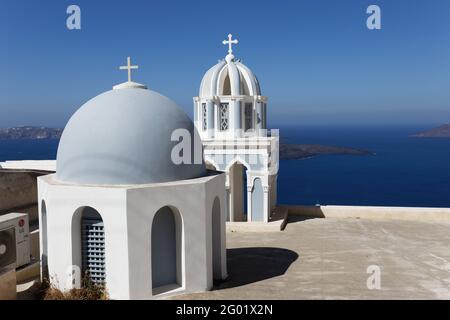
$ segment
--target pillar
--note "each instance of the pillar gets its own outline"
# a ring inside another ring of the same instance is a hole
[[[251,216],[250,221],[267,221],[265,211],[266,213],[266,203],[268,199],[265,197],[263,177],[259,176],[253,178],[253,186],[251,190]]]
[[[262,127],[263,129],[267,129],[267,121],[266,123],[267,116],[266,111],[267,113],[267,105],[266,103],[262,103]]]
[[[213,101],[209,100],[206,102],[207,116],[207,137],[209,138],[213,138],[214,136],[214,129],[215,131],[214,123],[215,119],[214,114],[214,105]]]
[[[273,209],[276,207],[277,199],[277,180],[278,176],[277,175],[273,175],[271,181],[272,179],[272,182],[270,186],[271,204],[270,208]]]
[[[261,101],[257,101],[256,104],[256,117],[255,126],[255,130],[259,136],[262,135],[263,123],[263,104]]]
[[[251,222],[252,220],[252,197],[253,183],[252,178],[247,170],[247,191],[246,189],[247,195],[247,222]]]
[[[270,187],[268,186],[263,186],[263,198],[264,204],[263,202],[264,212],[263,214],[264,218],[264,222],[269,222],[270,212],[270,206],[269,201],[270,203],[270,197],[269,193],[270,191]]]
[[[234,130],[233,135],[235,137],[241,137],[242,127],[242,118],[241,101],[232,100],[231,102],[231,106],[230,106],[233,113],[233,122],[231,126],[232,129]]]
[[[201,104],[198,100],[194,99],[194,111],[193,109],[194,115],[193,115],[195,127],[197,128],[200,133],[201,130],[201,126],[199,120],[199,109],[201,108]]]

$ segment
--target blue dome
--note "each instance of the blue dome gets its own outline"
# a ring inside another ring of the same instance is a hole
[[[150,90],[133,88],[125,88],[108,91],[95,97],[83,105],[70,119],[63,132],[59,145],[57,155],[56,176],[59,181],[86,184],[139,184],[163,182],[188,179],[204,176],[206,171],[202,158],[202,164],[176,164],[171,161],[172,148],[180,142],[171,140],[171,135],[175,129],[186,129],[191,135],[191,140],[201,144],[200,139],[192,121],[172,100],[160,94]],[[192,144],[191,153],[194,159],[194,148]]]

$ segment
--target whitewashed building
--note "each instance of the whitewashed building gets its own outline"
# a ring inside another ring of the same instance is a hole
[[[272,134],[267,130],[267,97],[262,95],[260,85],[254,73],[238,59],[233,56],[232,45],[239,43],[230,36],[222,43],[228,45],[228,53],[226,57],[208,70],[202,79],[198,96],[194,98],[194,122],[200,134],[204,148],[205,160],[208,166],[215,169],[226,173],[226,186],[229,211],[227,220],[234,221],[260,221],[269,222],[272,210],[276,207],[279,142],[278,135]]]
[[[58,149],[55,174],[38,177],[38,189],[41,238],[40,242],[43,276],[48,276],[53,284],[64,291],[79,285],[80,275],[88,274],[94,283],[104,283],[111,299],[150,299],[176,293],[210,290],[214,279],[226,279],[225,221],[227,209],[224,174],[207,170],[204,162],[176,164],[171,160],[171,153],[177,142],[170,139],[174,129],[185,129],[194,137],[198,134],[191,120],[173,101],[130,80],[130,74],[128,81],[88,101],[72,116],[64,130]],[[130,71],[133,67],[130,62],[126,68]]]

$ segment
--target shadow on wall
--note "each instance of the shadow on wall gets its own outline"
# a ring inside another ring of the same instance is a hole
[[[265,247],[254,247],[250,248],[239,248],[227,249],[228,271],[229,276],[226,280],[215,283],[213,290],[217,290],[236,287],[260,281],[282,275],[286,272],[289,267],[298,257],[297,253],[288,249]]]

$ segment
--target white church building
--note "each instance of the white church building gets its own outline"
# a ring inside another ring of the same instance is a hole
[[[268,222],[277,202],[277,181],[279,154],[279,140],[278,135],[270,134],[267,128],[267,97],[262,95],[260,85],[254,73],[238,59],[233,56],[232,45],[238,43],[229,33],[228,40],[224,40],[223,44],[228,45],[228,53],[225,58],[208,70],[202,79],[198,96],[194,98],[194,121],[203,143],[205,161],[208,167],[226,173],[226,182],[227,198],[229,211],[227,217],[228,221],[259,221]]]
[[[170,157],[176,141],[172,141],[171,135],[175,129],[185,129],[194,137],[198,134],[192,121],[172,100],[137,83],[131,81],[130,73],[134,66],[128,61],[129,80],[91,99],[75,112],[64,129],[57,152],[56,173],[38,178],[38,190],[40,222],[40,242],[43,276],[47,276],[58,289],[67,290],[78,286],[82,275],[88,274],[93,282],[105,284],[110,299],[152,299],[175,293],[204,291],[212,288],[214,279],[227,278],[226,261],[225,223],[228,210],[225,187],[225,174],[207,169],[204,162],[175,164]],[[269,183],[261,177],[263,187]]]

